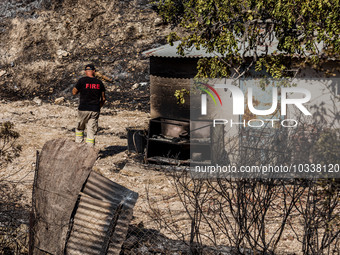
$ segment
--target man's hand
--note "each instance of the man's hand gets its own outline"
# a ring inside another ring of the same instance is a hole
[[[106,92],[102,92],[102,94],[100,103],[100,107],[101,109],[104,104],[106,100],[105,93]]]
[[[79,90],[78,92],[77,88],[74,87],[72,90],[72,94],[74,95],[78,94]]]

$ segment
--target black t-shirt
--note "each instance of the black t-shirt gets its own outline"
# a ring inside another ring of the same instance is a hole
[[[89,77],[84,77],[80,79],[79,79],[75,87],[79,91],[80,95],[80,103],[78,109],[82,111],[95,111],[99,112],[100,110],[100,102],[102,94],[105,90],[103,83],[99,80],[95,78]]]

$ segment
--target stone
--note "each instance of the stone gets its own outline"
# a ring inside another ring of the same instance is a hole
[[[6,70],[0,70],[0,77],[4,75],[5,73],[6,75]]]
[[[41,104],[42,106],[42,100],[38,97],[34,97],[33,102],[40,106]]]
[[[68,52],[64,50],[57,50],[57,54],[59,58],[66,57],[69,55],[69,52]]]
[[[53,103],[58,104],[62,104],[60,103],[64,102],[65,98],[64,97],[60,97],[54,100],[56,101]]]
[[[138,88],[140,86],[138,85],[140,84],[136,83],[130,88],[134,90]]]
[[[162,18],[158,17],[157,17],[154,22],[155,26],[159,26],[163,24],[163,22]]]
[[[118,80],[127,78],[129,76],[128,73],[124,72],[120,73],[116,75],[115,76],[114,78]]]

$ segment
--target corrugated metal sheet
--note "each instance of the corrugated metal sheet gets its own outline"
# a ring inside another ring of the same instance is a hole
[[[81,196],[77,211],[74,219],[72,231],[66,247],[66,254],[72,255],[87,254],[91,254],[95,255],[102,254],[104,249],[106,252],[105,243],[105,238],[110,229],[111,224],[116,207],[110,203],[101,201],[100,200],[85,196]]]
[[[73,225],[66,247],[66,254],[74,255],[81,254],[87,254],[91,255],[98,254],[119,254],[127,232],[129,223],[132,217],[133,208],[138,197],[138,194],[92,171],[82,192],[74,218]]]
[[[120,217],[119,215],[117,223],[115,229],[115,230],[111,236],[109,247],[107,254],[111,255],[118,254],[120,253],[122,245],[125,240],[127,231],[129,226],[129,222],[130,222],[133,216],[133,210],[124,205],[122,206]]]
[[[159,57],[182,58],[208,58],[218,56],[223,56],[217,52],[207,53],[204,48],[197,50],[193,45],[191,48],[184,51],[184,56],[177,54],[177,48],[181,41],[175,41],[172,47],[170,44],[165,45],[145,51],[142,54],[147,57]],[[278,52],[277,48],[279,40],[275,39],[266,46],[258,46],[256,52],[258,56],[265,55],[265,54],[272,55],[275,51]],[[238,47],[240,55],[243,55],[248,45],[247,43],[243,45],[240,41]],[[245,57],[250,57],[254,56],[255,52],[254,50],[250,50],[245,53]],[[322,51],[324,44],[322,41],[321,43],[317,43],[318,51]]]
[[[217,57],[215,56],[221,57],[222,55],[216,52],[209,53],[203,48],[197,50],[193,45],[191,48],[184,51],[184,56],[177,54],[177,48],[181,41],[176,41],[178,42],[174,42],[173,47],[169,44],[143,52],[143,55],[149,57],[155,57],[190,58],[206,58]],[[257,55],[264,55],[267,49],[269,55],[273,54],[277,49],[278,41],[273,39],[273,42],[268,45],[268,49],[265,47],[257,47]],[[244,49],[248,47],[247,44],[243,45],[239,43],[238,47],[241,55],[245,54],[244,53]],[[254,55],[254,51],[247,51],[244,57],[249,57]]]
[[[201,49],[202,50],[198,50],[194,47],[190,48],[192,49],[185,50],[184,55],[184,56],[177,54],[177,47],[180,43],[180,41],[174,42],[174,45],[172,46],[169,44],[161,46],[157,48],[152,49],[145,51],[142,53],[144,56],[151,57],[151,56],[156,57],[167,57],[180,58],[185,57],[194,58],[211,57],[215,57],[217,53],[206,53],[206,51]]]

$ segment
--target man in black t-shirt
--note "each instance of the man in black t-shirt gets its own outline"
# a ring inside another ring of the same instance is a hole
[[[98,126],[98,120],[100,112],[100,109],[104,104],[106,100],[105,95],[105,88],[102,82],[95,77],[95,68],[93,64],[89,64],[85,66],[85,71],[86,77],[79,79],[75,87],[73,88],[72,93],[74,95],[80,93],[80,101],[78,109],[78,124],[76,130],[76,142],[83,142],[84,138],[84,132],[86,126],[87,128],[87,134],[86,143],[90,145],[94,146],[95,142],[95,136],[97,132]]]

